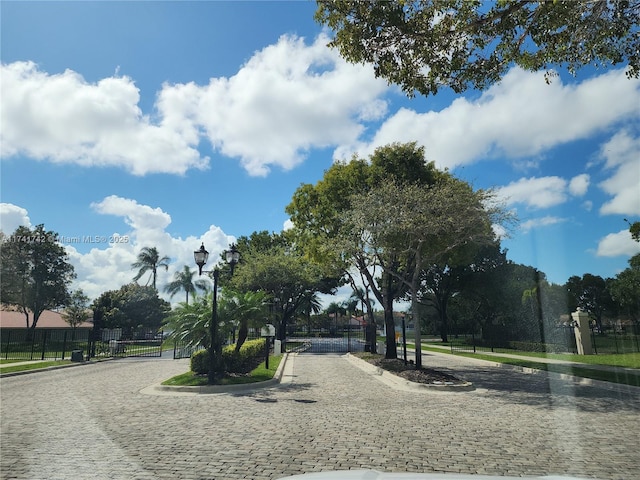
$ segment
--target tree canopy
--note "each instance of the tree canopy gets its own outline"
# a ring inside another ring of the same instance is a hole
[[[368,258],[368,264],[378,266],[405,286],[411,300],[413,313],[418,311],[419,293],[423,272],[438,263],[445,263],[454,258],[453,254],[467,246],[492,245],[496,240],[492,227],[492,223],[501,223],[502,210],[492,199],[490,192],[480,190],[475,192],[470,185],[453,177],[445,177],[434,184],[426,186],[416,183],[402,183],[388,181],[374,190],[353,196],[346,220],[352,229],[350,237],[352,248],[357,254]],[[416,347],[416,367],[421,366],[420,327],[414,331]],[[420,325],[417,317],[415,325]]]
[[[290,319],[308,304],[309,295],[317,292],[332,293],[339,279],[328,274],[321,265],[301,253],[295,244],[284,235],[264,232],[255,232],[249,237],[238,238],[237,247],[241,254],[241,259],[230,282],[231,287],[239,292],[263,292],[267,295],[264,301],[270,304],[279,339],[284,340],[286,335],[286,328]]]
[[[373,64],[376,75],[400,86],[410,96],[416,91],[423,95],[436,94],[441,87],[448,87],[459,93],[471,88],[482,89],[500,80],[509,68],[514,64],[531,71],[546,70],[548,75],[553,66],[566,68],[572,75],[585,66],[605,67],[611,65],[628,64],[627,76],[637,78],[640,73],[640,36],[639,29],[640,3],[636,0],[601,0],[587,1],[565,0],[540,1],[522,0],[501,0],[490,2],[479,0],[381,0],[363,1],[341,0],[319,0],[315,18],[336,32],[330,44],[349,62]]]
[[[160,255],[156,247],[143,247],[137,257],[137,261],[132,264],[132,268],[138,269],[138,273],[134,276],[134,281],[138,281],[146,272],[151,271],[151,276],[152,286],[156,291],[157,269],[163,267],[168,271],[169,263],[169,258],[165,256],[160,257]]]
[[[139,328],[158,329],[170,309],[169,303],[159,297],[157,292],[152,286],[141,286],[135,283],[123,285],[120,289],[105,292],[93,302],[94,322],[98,328],[121,328],[128,334]]]
[[[0,282],[0,296],[1,302],[16,305],[25,316],[27,328],[35,329],[41,313],[45,310],[63,306],[69,298],[69,286],[75,277],[74,268],[68,261],[68,256],[63,246],[56,242],[57,233],[45,230],[44,225],[40,224],[33,229],[23,226],[18,227],[11,236],[2,236],[0,240],[1,267]],[[29,325],[30,312],[33,317]]]
[[[174,280],[169,283],[165,286],[165,292],[170,294],[172,297],[181,291],[185,291],[185,301],[188,305],[190,295],[195,295],[197,290],[206,290],[208,283],[200,278],[194,281],[194,277],[197,271],[193,271],[185,264],[182,271],[177,271],[174,275]]]

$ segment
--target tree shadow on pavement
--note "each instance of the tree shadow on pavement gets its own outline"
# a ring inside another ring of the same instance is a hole
[[[507,397],[510,402],[545,407],[565,407],[585,411],[598,412],[627,410],[634,412],[640,412],[640,388],[617,384],[609,386],[581,384],[572,380],[543,372],[537,373],[525,373],[509,368],[478,366],[458,366],[448,370],[457,376],[473,383],[476,388],[476,392],[486,396],[496,396],[503,400]]]

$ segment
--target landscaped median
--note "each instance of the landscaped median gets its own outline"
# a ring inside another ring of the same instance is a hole
[[[367,354],[353,354],[347,353],[346,358],[353,364],[382,381],[396,390],[441,392],[446,391],[467,391],[474,390],[473,384],[459,379],[451,375],[435,370],[426,368],[416,369],[411,365],[404,365],[404,361],[397,359],[386,360],[382,355]]]
[[[173,377],[159,384],[143,389],[141,393],[156,394],[210,394],[242,391],[268,387],[276,385],[281,382],[289,354],[269,357],[269,368],[267,369],[264,362],[246,375],[225,375],[217,384],[211,385],[207,384],[207,375],[197,374],[192,371]]]

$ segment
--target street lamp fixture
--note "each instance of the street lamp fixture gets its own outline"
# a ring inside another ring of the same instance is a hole
[[[217,374],[222,371],[222,345],[218,330],[217,307],[217,294],[219,275],[219,270],[216,266],[212,272],[214,281],[212,307],[212,314],[210,324],[210,340],[208,348],[209,362],[208,383],[211,384],[215,383]],[[209,253],[202,244],[199,250],[194,251],[194,259],[199,268],[199,276],[203,273],[203,267],[208,261]],[[234,266],[239,262],[240,255],[234,243],[229,250],[225,251],[225,258],[231,269],[231,274],[233,274]]]

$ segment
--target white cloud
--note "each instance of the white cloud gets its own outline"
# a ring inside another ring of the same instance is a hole
[[[163,231],[171,222],[171,217],[159,208],[154,208],[144,205],[139,204],[134,200],[112,195],[90,206],[99,213],[120,216],[125,218],[125,222],[132,227],[135,232],[148,231]]]
[[[626,256],[632,256],[640,253],[640,243],[634,241],[631,236],[629,230],[622,230],[616,233],[612,233],[607,235],[599,241],[596,253],[597,256],[605,257]]]
[[[627,131],[620,131],[601,147],[600,156],[605,159],[605,169],[614,171],[612,176],[598,185],[613,198],[601,206],[600,213],[605,214],[640,215],[640,137],[634,137]]]
[[[196,136],[189,128],[175,129],[168,125],[154,125],[139,109],[140,94],[132,79],[118,76],[103,79],[96,83],[89,83],[79,74],[70,70],[54,75],[42,71],[32,62],[17,62],[1,66],[0,72],[2,101],[0,109],[0,116],[3,126],[0,138],[0,153],[3,158],[22,155],[55,163],[71,163],[87,166],[112,166],[121,167],[136,175],[158,172],[180,174],[191,168],[207,168],[208,158],[202,158],[195,148]]]
[[[588,189],[590,181],[590,176],[587,174],[581,174],[572,178],[569,183],[569,192],[574,196],[584,196]]]
[[[289,230],[293,228],[295,226],[291,219],[287,219],[283,224],[283,231]]]
[[[499,155],[509,156],[516,163],[525,158],[538,155],[558,145],[586,137],[629,117],[639,117],[640,81],[627,79],[623,70],[614,70],[574,85],[565,85],[559,80],[547,85],[542,78],[543,73],[530,73],[514,67],[504,78],[502,82],[491,87],[476,100],[458,98],[443,110],[420,113],[403,107],[386,120],[370,142],[357,142],[340,146],[334,153],[334,158],[347,159],[354,152],[365,158],[377,147],[388,143],[417,141],[426,148],[426,156],[440,167],[451,168]]]
[[[193,84],[164,85],[158,97],[157,105],[166,125],[174,126],[191,124],[203,129],[209,141],[225,155],[239,158],[250,175],[266,175],[273,165],[289,170],[302,161],[308,149],[354,142],[365,131],[362,122],[379,119],[387,112],[386,102],[379,98],[388,88],[384,81],[375,78],[370,67],[348,64],[334,51],[327,48],[328,37],[320,34],[310,46],[300,37],[284,36],[275,44],[256,52],[234,76],[211,79],[208,85],[200,86]]]
[[[184,239],[171,236],[166,230],[171,222],[171,216],[159,208],[143,205],[134,200],[111,195],[92,205],[93,209],[100,214],[113,215],[123,218],[125,230],[101,237],[61,237],[61,242],[69,255],[69,262],[74,266],[77,277],[71,289],[81,288],[92,299],[97,298],[103,291],[118,289],[123,285],[132,282],[136,272],[130,265],[136,260],[138,254],[143,247],[156,247],[161,255],[171,259],[168,271],[158,271],[157,285],[162,297],[169,301],[182,301],[184,298],[171,298],[163,292],[164,286],[173,279],[174,274],[186,265],[197,270],[192,254],[203,242],[210,254],[210,264],[207,269],[216,262],[222,252],[237,239],[226,234],[217,226],[211,225],[207,231],[198,236],[190,236]],[[1,204],[4,230],[4,213],[17,214],[17,218],[28,221],[27,210],[11,204]],[[80,243],[92,243],[94,247],[85,253],[78,251]],[[138,283],[145,284],[150,279],[145,274]],[[119,237],[122,242],[111,242],[109,237]]]
[[[31,227],[31,223],[28,214],[27,210],[23,208],[10,203],[0,203],[0,231],[8,235],[12,234],[19,226]]]
[[[532,208],[548,208],[562,203],[567,200],[567,181],[557,176],[551,176],[547,177],[540,177],[522,178],[507,185],[496,189],[496,196],[504,201],[508,204],[515,204],[520,203]]]
[[[381,97],[389,88],[384,80],[376,79],[370,66],[349,64],[335,51],[327,47],[328,37],[322,33],[309,45],[301,38],[287,35],[256,53],[231,77],[212,78],[207,85],[187,84],[163,85],[156,99],[157,120],[153,121],[139,109],[140,92],[131,78],[117,75],[89,84],[79,73],[69,70],[56,75],[43,72],[33,62],[16,62],[2,66],[2,158],[23,155],[56,163],[73,163],[85,166],[119,166],[137,175],[159,172],[181,174],[192,168],[207,168],[210,161],[196,150],[202,138],[207,138],[215,149],[228,156],[238,158],[250,175],[266,175],[273,165],[289,170],[302,161],[310,149],[354,143],[365,130],[367,122],[378,120],[387,113],[387,103]]]
[[[565,222],[567,220],[559,217],[551,216],[547,216],[539,218],[524,221],[520,226],[521,230],[526,233],[535,228],[543,227]]]

